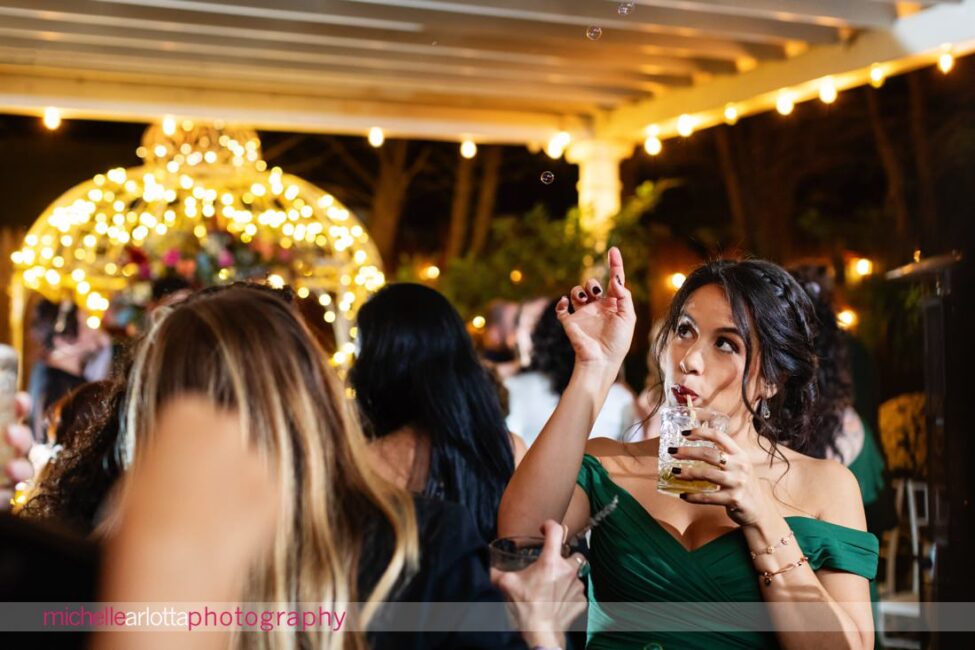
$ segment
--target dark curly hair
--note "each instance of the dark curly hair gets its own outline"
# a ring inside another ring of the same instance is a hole
[[[123,471],[115,453],[124,388],[121,382],[106,380],[84,384],[63,397],[52,408],[52,424],[50,437],[63,448],[44,468],[38,478],[35,491],[19,513],[25,517],[50,520],[81,533],[88,534],[94,530],[96,515],[109,492]]]
[[[531,360],[528,370],[540,372],[549,379],[552,390],[560,395],[565,391],[572,374],[575,356],[571,343],[557,317],[555,308],[560,299],[555,299],[547,304],[531,334],[532,347]]]
[[[833,305],[831,285],[826,268],[806,265],[790,269],[791,273],[810,299],[814,308],[818,324],[818,334],[815,341],[815,347],[818,359],[817,385],[818,399],[816,419],[804,448],[796,450],[818,458],[825,458],[829,451],[838,453],[836,442],[843,429],[844,411],[853,404],[853,386],[850,362],[848,335],[838,327]]]
[[[738,261],[718,260],[701,266],[690,274],[673,299],[663,327],[654,344],[654,354],[658,361],[670,337],[676,332],[686,301],[697,290],[708,285],[717,285],[723,288],[729,300],[735,325],[742,335],[746,352],[745,368],[749,369],[757,352],[760,360],[759,377],[777,388],[775,395],[766,401],[771,415],[765,419],[749,401],[747,392],[748,374],[746,370],[741,381],[742,397],[759,435],[770,443],[769,454],[784,458],[777,448],[780,443],[796,450],[807,447],[815,417],[817,358],[815,348],[816,322],[812,304],[803,289],[784,269],[768,261],[747,259]],[[756,351],[752,344],[753,330],[758,343]]]

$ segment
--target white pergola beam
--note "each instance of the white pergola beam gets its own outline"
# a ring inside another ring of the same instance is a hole
[[[644,8],[668,7],[690,12],[694,11],[721,16],[738,16],[762,18],[799,23],[808,23],[835,27],[866,28],[880,29],[889,27],[896,18],[896,10],[892,5],[866,0],[637,0],[637,6],[632,15],[637,17]],[[619,0],[607,0],[615,3]]]
[[[589,132],[588,124],[580,120],[542,112],[490,110],[474,107],[454,107],[408,102],[398,103],[290,95],[268,92],[257,87],[252,90],[242,89],[239,84],[213,84],[206,87],[161,85],[137,72],[122,80],[100,79],[94,73],[65,79],[52,70],[42,74],[35,68],[17,70],[11,66],[0,66],[0,112],[39,115],[43,106],[58,106],[65,118],[156,122],[165,114],[201,119],[222,119],[229,122],[247,124],[259,129],[365,135],[372,126],[381,126],[389,137],[458,141],[467,136],[482,142],[518,144],[529,142],[544,143],[561,129],[584,135]]]
[[[816,97],[820,79],[831,76],[839,90],[868,83],[870,65],[880,62],[888,75],[935,64],[944,44],[952,44],[955,55],[963,55],[975,51],[975,0],[965,0],[956,4],[944,4],[898,20],[888,31],[867,32],[848,45],[819,46],[786,61],[761,63],[753,70],[731,77],[721,77],[686,90],[676,90],[652,99],[616,109],[598,117],[596,128],[598,136],[611,139],[644,140],[648,125],[657,125],[661,138],[676,135],[676,120],[682,113],[696,116],[699,128],[721,123],[726,104],[735,104],[740,115],[770,110],[775,107],[779,91],[785,89],[794,94],[796,102]]]

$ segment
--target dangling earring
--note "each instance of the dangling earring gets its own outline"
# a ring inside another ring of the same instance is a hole
[[[760,413],[763,419],[767,420],[770,418],[771,414],[767,401],[764,399],[760,399]]]

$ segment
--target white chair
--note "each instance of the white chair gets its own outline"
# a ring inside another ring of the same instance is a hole
[[[880,601],[877,605],[878,614],[876,624],[881,644],[886,648],[902,648],[908,650],[921,650],[921,640],[892,635],[897,628],[896,622],[899,618],[910,629],[919,627],[921,612],[920,600],[921,592],[921,552],[922,546],[920,528],[929,524],[928,499],[928,487],[925,482],[914,479],[895,479],[893,483],[896,489],[895,503],[899,524],[897,528],[887,533],[886,548],[886,568],[884,582],[879,585]],[[907,504],[907,525],[909,532],[911,559],[911,589],[898,591],[896,586],[898,548],[903,529],[905,500]]]

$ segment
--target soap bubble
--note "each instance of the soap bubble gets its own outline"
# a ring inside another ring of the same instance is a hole
[[[548,185],[554,182],[555,178],[555,174],[550,171],[544,171],[540,177],[541,182]]]
[[[629,16],[633,12],[634,8],[634,2],[623,2],[619,4],[617,9],[619,16]]]
[[[587,38],[594,41],[599,39],[602,35],[602,28],[597,26],[591,26],[587,28],[586,34]]]

